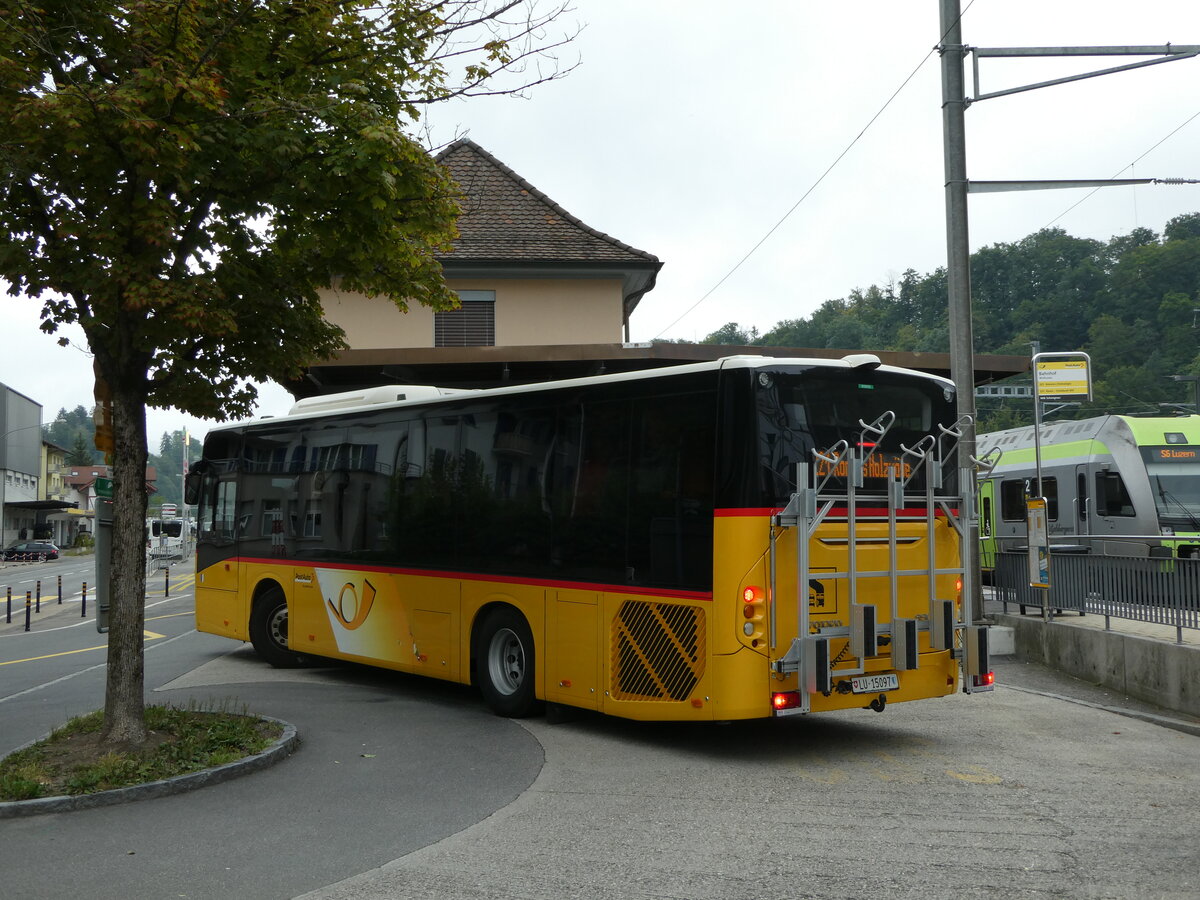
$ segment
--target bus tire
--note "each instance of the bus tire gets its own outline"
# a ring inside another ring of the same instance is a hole
[[[280,588],[274,587],[255,599],[249,625],[251,642],[259,656],[272,666],[278,668],[294,668],[303,664],[303,658],[288,649],[288,611],[286,597]]]
[[[513,718],[527,717],[534,712],[537,705],[535,691],[535,657],[532,633],[524,617],[512,607],[499,607],[487,613],[480,627],[475,657],[476,679],[486,704],[498,715]]]

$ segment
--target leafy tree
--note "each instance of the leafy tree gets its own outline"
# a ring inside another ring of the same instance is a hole
[[[73,465],[89,465],[99,461],[93,447],[93,437],[95,430],[92,413],[81,405],[72,410],[60,409],[54,421],[43,427],[44,438],[62,447],[71,448],[66,461]]]
[[[157,476],[156,486],[157,492],[149,501],[150,505],[169,503],[181,504],[183,495],[182,484],[183,440],[184,431],[179,430],[171,432],[164,432],[161,437],[158,454],[149,453],[149,463],[156,468]],[[188,464],[198,461],[202,453],[202,442],[192,439],[188,446]]]
[[[1192,213],[1175,217],[1168,222],[1164,230],[1164,237],[1166,241],[1181,240],[1200,238],[1200,213]]]
[[[707,344],[747,346],[755,344],[759,339],[758,329],[754,326],[748,331],[741,330],[738,323],[730,322],[705,337],[700,343]]]
[[[80,429],[76,432],[74,441],[69,452],[64,459],[67,464],[73,466],[90,466],[94,461],[93,441]]]
[[[435,256],[455,236],[456,189],[447,174],[401,126],[417,119],[421,105],[449,97],[512,91],[556,75],[520,70],[551,44],[541,35],[562,7],[509,22],[527,4],[502,0],[225,0],[35,3],[30,0],[0,0],[0,272],[11,292],[42,300],[45,331],[78,322],[94,355],[98,391],[111,393],[115,495],[109,649],[103,739],[112,742],[144,740],[142,645],[147,404],[218,419],[250,413],[256,393],[246,380],[286,379],[344,346],[340,330],[324,321],[317,291],[339,278],[344,289],[380,297],[402,309],[414,302],[442,309],[453,303]]]

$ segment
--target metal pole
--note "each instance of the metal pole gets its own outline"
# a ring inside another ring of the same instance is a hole
[[[1042,468],[1042,459],[1040,435],[1041,415],[1041,403],[1037,373],[1037,364],[1040,348],[1040,342],[1034,340],[1031,344],[1032,353],[1031,366],[1033,373],[1033,400],[1034,422],[1035,468],[1037,484],[1037,496],[1044,499]]]
[[[971,315],[965,126],[966,99],[964,65],[967,50],[962,42],[960,0],[940,0],[940,13],[942,72],[942,100],[947,240],[947,270],[951,376],[956,386],[959,418],[964,421],[958,449],[962,471],[975,471],[970,461],[976,452],[973,346]],[[964,622],[973,623],[982,619],[982,598],[981,579],[973,577],[969,594],[965,597]],[[980,556],[977,520],[965,523],[964,538],[968,543],[966,559],[972,573],[980,570]],[[976,489],[974,484],[959,485],[963,494]]]

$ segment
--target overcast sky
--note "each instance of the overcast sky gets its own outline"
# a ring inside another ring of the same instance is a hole
[[[563,58],[582,64],[564,80],[534,88],[529,99],[485,98],[438,107],[427,123],[436,142],[467,135],[590,226],[659,257],[664,263],[656,288],[643,298],[632,320],[631,339],[701,338],[729,322],[766,331],[782,320],[807,316],[824,301],[897,278],[909,267],[924,274],[946,263],[939,56],[930,52],[939,39],[937,0],[862,0],[854,4],[771,0],[747,6],[709,0],[580,0],[557,32],[583,23],[584,30]],[[967,174],[974,180],[1200,176],[1200,63],[1196,58],[980,102],[967,109]],[[963,0],[963,40],[976,47],[1014,47],[1200,44],[1200,2],[1193,0]],[[1200,186],[1150,186],[971,195],[970,248],[1015,241],[1052,224],[1074,235],[1105,240],[1140,226],[1159,231],[1174,216],[1200,210]],[[47,422],[63,407],[91,406],[91,364],[81,348],[61,349],[36,330],[38,303],[0,298],[4,326],[0,381],[42,403]],[[982,92],[1131,62],[1110,57],[1068,60],[981,60]],[[200,435],[207,426],[173,411],[150,411],[151,450],[164,431],[185,427]],[[263,390],[262,415],[286,413],[291,397],[270,385]]]

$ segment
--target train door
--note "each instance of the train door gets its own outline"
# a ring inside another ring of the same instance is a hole
[[[997,548],[995,490],[995,481],[986,480],[979,483],[979,529],[981,556],[980,561],[982,569],[989,570],[994,568]]]
[[[1088,473],[1086,465],[1077,465],[1076,470],[1075,513],[1075,530],[1080,536],[1090,534],[1090,497],[1088,487]]]

